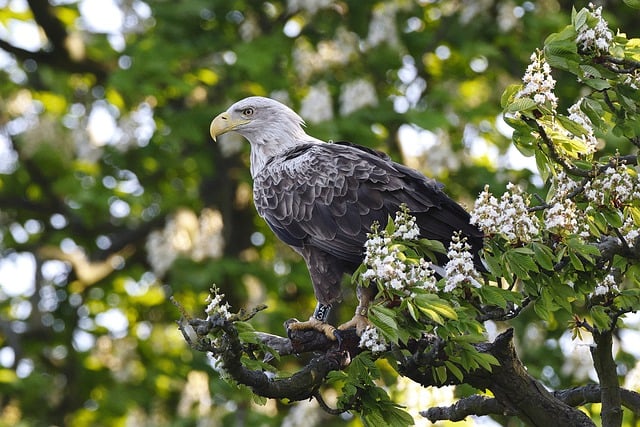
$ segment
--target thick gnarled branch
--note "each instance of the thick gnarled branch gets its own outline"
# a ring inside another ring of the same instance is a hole
[[[249,369],[241,363],[243,355],[253,354],[251,348],[241,341],[233,321],[216,316],[205,319],[188,319],[180,324],[180,328],[188,342],[199,351],[212,352],[221,358],[225,371],[235,381],[251,388],[256,394],[264,397],[297,401],[319,396],[319,390],[331,371],[343,369],[360,350],[357,345],[358,337],[354,330],[345,331],[342,342],[328,340],[324,334],[316,331],[289,331],[289,338],[258,332],[256,338],[280,356],[310,353],[315,354],[300,371],[286,378],[280,378],[260,370]],[[490,390],[495,398],[479,395],[464,399],[450,407],[430,408],[422,413],[432,421],[445,419],[456,421],[471,415],[486,415],[495,414],[515,416],[532,425],[594,426],[593,422],[576,407],[588,403],[602,401],[601,387],[593,385],[573,389],[550,392],[538,381],[529,375],[517,356],[513,342],[513,330],[508,330],[497,337],[495,341],[478,344],[476,349],[494,356],[501,364],[490,371],[479,369],[465,374],[462,382],[451,374],[445,384],[468,384],[480,390]],[[438,361],[441,353],[438,349],[441,344],[438,337],[425,335],[422,339],[411,343],[401,350],[391,348],[398,363],[398,372],[426,387],[443,385],[442,381],[434,376],[431,366]],[[622,403],[636,413],[640,412],[640,394],[621,389]],[[217,337],[213,342],[207,338],[214,330]],[[266,353],[265,360],[269,361],[275,359]]]

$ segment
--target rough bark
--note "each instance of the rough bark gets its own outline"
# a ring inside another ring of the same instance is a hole
[[[622,425],[622,409],[621,405],[622,401],[619,382],[617,375],[617,368],[612,353],[612,345],[613,343],[611,331],[594,331],[593,336],[595,342],[595,346],[591,347],[592,358],[594,362],[594,366],[601,384],[601,400],[602,404],[601,417],[603,427],[618,427]]]
[[[508,330],[497,337],[494,342],[478,344],[478,350],[492,355],[500,362],[491,371],[479,370],[466,374],[462,382],[452,376],[446,380],[447,385],[465,383],[478,389],[491,391],[495,398],[478,395],[463,399],[450,407],[430,408],[421,414],[433,421],[448,419],[454,421],[463,419],[467,416],[493,414],[504,416],[516,416],[529,425],[547,427],[552,425],[575,426],[595,426],[588,416],[575,407],[589,402],[600,402],[605,394],[602,388],[594,384],[567,390],[550,392],[538,381],[529,375],[517,355],[513,342],[513,330]],[[302,400],[315,397],[331,371],[344,368],[354,356],[361,351],[358,347],[359,339],[354,330],[342,331],[342,341],[329,341],[324,334],[314,331],[289,331],[289,338],[258,332],[257,338],[281,356],[309,353],[315,354],[300,371],[287,378],[275,378],[262,371],[246,369],[239,358],[248,351],[240,341],[232,321],[210,318],[206,320],[191,320],[190,323],[199,337],[205,337],[212,329],[219,328],[224,332],[222,339],[218,339],[215,346],[209,341],[199,339],[194,347],[202,351],[212,351],[222,357],[225,369],[234,380],[251,388],[257,394],[264,397]],[[439,338],[426,336],[419,342],[412,342],[405,349],[411,353],[408,357],[405,352],[396,352],[399,373],[426,387],[443,385],[433,375],[429,365],[439,357]],[[620,403],[630,408],[636,414],[640,413],[640,394],[619,388]],[[193,337],[189,338],[183,322],[181,329],[193,346]],[[274,358],[266,355],[265,362]]]

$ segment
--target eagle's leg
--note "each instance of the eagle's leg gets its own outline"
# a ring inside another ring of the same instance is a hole
[[[331,340],[336,340],[337,338],[334,333],[336,328],[328,323],[327,322],[332,306],[318,302],[314,314],[310,317],[308,321],[302,322],[294,322],[289,324],[288,327],[291,330],[306,330],[313,329],[323,333]]]
[[[372,287],[364,287],[358,286],[357,291],[358,302],[359,302],[352,319],[338,327],[339,330],[344,330],[355,327],[357,333],[359,337],[366,328],[372,325],[368,318],[368,310],[372,300],[373,300],[376,290]]]

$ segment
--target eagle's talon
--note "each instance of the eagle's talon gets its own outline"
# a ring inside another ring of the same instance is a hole
[[[341,350],[342,348],[343,338],[342,331],[334,328],[333,333],[334,338],[335,336],[335,341],[336,341],[338,345],[338,349]]]
[[[339,326],[337,330],[343,331],[350,328],[355,328],[358,336],[361,336],[364,331],[368,327],[372,326],[372,324],[369,320],[368,317],[360,314],[355,314],[351,320]]]
[[[300,322],[293,322],[287,325],[288,333],[289,337],[292,330],[315,330],[320,332],[324,334],[329,340],[334,341],[338,338],[334,335],[335,327],[327,323],[321,321],[312,316],[308,321]]]

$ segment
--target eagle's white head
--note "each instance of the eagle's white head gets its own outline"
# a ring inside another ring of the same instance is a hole
[[[234,130],[248,140],[251,146],[251,172],[254,177],[269,159],[301,143],[317,143],[322,141],[308,135],[303,129],[304,120],[290,108],[279,102],[269,98],[253,96],[241,100],[233,104],[224,112],[215,117],[211,123],[210,128],[211,137],[215,140],[218,136]]]

